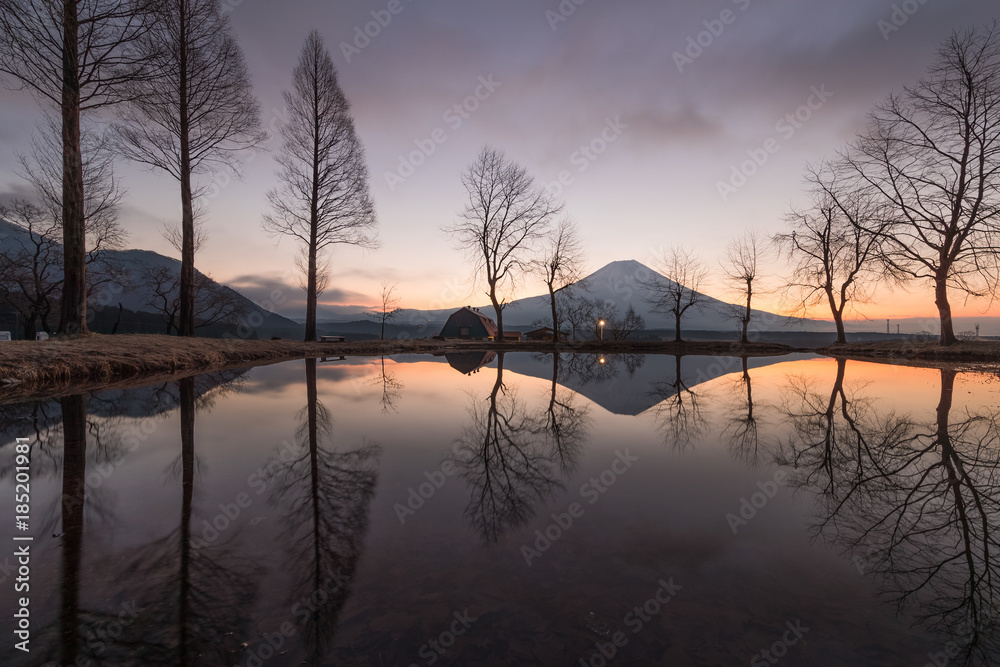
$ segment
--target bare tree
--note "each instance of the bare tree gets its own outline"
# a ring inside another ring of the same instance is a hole
[[[246,316],[246,303],[239,294],[227,286],[217,283],[208,275],[198,271],[196,275],[195,290],[195,328],[202,328],[216,324],[235,321],[241,316]],[[170,268],[165,266],[152,269],[145,277],[145,287],[151,292],[147,305],[155,309],[165,324],[167,335],[179,330],[181,305],[180,296],[180,273]]]
[[[125,194],[115,172],[115,155],[103,132],[95,128],[89,127],[81,132],[81,149],[83,164],[85,234],[85,279],[86,297],[93,298],[99,289],[109,284],[121,284],[124,270],[114,251],[122,250],[126,245],[127,233],[118,219],[120,203]],[[62,187],[63,167],[62,144],[57,120],[49,116],[42,121],[33,137],[30,153],[18,155],[22,175],[33,187],[40,205],[50,219],[56,223],[46,234],[53,240],[62,243]]]
[[[803,314],[825,302],[830,309],[837,330],[837,343],[846,343],[845,314],[852,311],[859,304],[870,303],[876,286],[885,279],[894,276],[890,268],[880,262],[880,240],[886,223],[876,198],[872,198],[870,190],[845,187],[833,168],[810,171],[809,179],[813,182],[812,201],[808,208],[793,212],[787,219],[792,230],[775,236],[774,241],[792,263],[792,274],[786,285],[786,294],[795,299],[794,311]],[[876,227],[878,219],[883,220],[882,227]],[[866,230],[873,227],[878,231],[871,233]]]
[[[386,324],[390,322],[400,314],[402,309],[398,307],[399,299],[394,294],[397,283],[391,283],[387,281],[382,283],[380,294],[380,306],[376,309],[371,311],[370,315],[380,322],[380,340],[385,340],[385,330]]]
[[[868,230],[878,234],[886,263],[913,279],[933,281],[941,325],[941,344],[956,343],[948,291],[953,288],[974,296],[994,295],[1000,278],[1000,262],[997,251],[1000,232],[1000,191],[997,180],[1000,173],[1000,26],[995,22],[988,27],[953,34],[940,50],[938,61],[923,80],[890,97],[871,112],[869,129],[843,155],[860,185],[871,187],[882,199],[895,223],[887,229]]]
[[[50,118],[44,122],[34,136],[30,153],[19,156],[22,174],[33,186],[36,202],[14,201],[9,209],[0,208],[0,216],[20,228],[0,250],[0,286],[8,301],[23,318],[23,337],[33,339],[39,328],[48,333],[53,333],[52,314],[64,297],[65,282],[62,214],[62,149],[57,122]],[[114,174],[112,157],[103,140],[96,133],[86,133],[81,136],[84,169],[86,246],[85,263],[85,294],[92,297],[102,285],[121,282],[122,267],[111,250],[120,250],[124,245],[126,234],[117,220],[118,204],[122,195]]]
[[[0,292],[4,299],[23,319],[22,335],[26,339],[33,340],[39,326],[47,332],[51,332],[49,316],[60,295],[62,286],[60,271],[62,260],[62,248],[58,241],[60,229],[59,219],[51,217],[44,209],[28,201],[14,200],[10,208],[0,207],[0,217],[18,228],[15,233],[9,235],[0,249]]]
[[[495,148],[483,146],[475,162],[462,173],[462,182],[469,199],[456,222],[445,229],[456,241],[459,248],[468,252],[475,263],[475,275],[486,282],[487,292],[497,316],[497,341],[503,341],[503,311],[520,274],[525,270],[534,247],[547,233],[552,219],[561,212],[562,206],[520,165]]]
[[[148,74],[148,64],[134,48],[136,41],[148,31],[151,0],[64,0],[60,3],[31,0],[0,0],[0,72],[47,103],[60,110],[62,146],[62,181],[60,194],[64,274],[59,331],[63,333],[85,332],[87,328],[86,313],[86,195],[83,152],[81,145],[81,118],[84,113],[121,101],[124,83],[137,80]]]
[[[182,213],[182,241],[180,289],[179,336],[195,336],[195,201],[197,194],[193,181],[195,175],[208,169],[234,167],[237,152],[256,146],[267,137],[260,129],[260,108],[253,94],[248,68],[229,21],[216,0],[162,0],[156,4],[153,27],[141,42],[144,57],[155,65],[157,76],[133,81],[129,87],[130,99],[116,128],[121,150],[130,159],[168,173],[179,181]]]
[[[269,191],[267,197],[272,211],[262,219],[264,227],[270,234],[291,236],[302,244],[301,266],[304,271],[307,297],[306,310],[305,341],[316,340],[316,313],[320,289],[318,283],[324,265],[322,256],[332,245],[343,244],[371,248],[378,247],[374,232],[377,222],[369,188],[369,178],[363,147],[356,133],[348,102],[338,82],[336,69],[319,33],[314,30],[307,37],[293,75],[293,89],[283,93],[289,120],[282,127],[283,149],[279,157],[281,188]]]
[[[688,250],[678,246],[666,251],[656,267],[663,276],[655,275],[651,278],[643,281],[643,286],[649,291],[649,302],[655,312],[665,315],[673,316],[675,324],[675,342],[682,342],[681,326],[683,317],[689,310],[702,308],[709,298],[701,292],[707,277],[707,272],[702,261],[697,258]]]
[[[732,292],[739,295],[740,305],[736,306],[733,314],[739,322],[741,327],[740,343],[748,343],[748,331],[752,316],[752,298],[759,291],[760,265],[766,257],[766,243],[756,231],[748,231],[727,246],[725,257],[722,263],[722,269],[725,280]]]
[[[542,277],[548,290],[554,336],[554,340],[558,341],[563,322],[562,310],[557,307],[557,296],[568,288],[578,284],[583,276],[583,262],[584,250],[578,235],[576,226],[571,220],[562,220],[546,236],[542,257],[534,263],[536,270]]]
[[[637,314],[632,304],[630,304],[626,312],[621,318],[612,317],[608,322],[614,341],[623,341],[637,331],[642,331],[645,327],[645,322],[644,318]]]
[[[580,283],[561,292],[562,299],[557,303],[557,307],[561,309],[564,318],[571,328],[571,339],[576,340],[577,330],[586,330],[594,320],[593,314],[594,302],[583,295]]]

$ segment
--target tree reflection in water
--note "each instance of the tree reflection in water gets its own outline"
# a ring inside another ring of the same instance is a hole
[[[682,368],[683,356],[676,356],[673,380],[663,380],[653,384],[652,393],[660,401],[653,409],[654,418],[659,432],[664,442],[673,449],[681,451],[685,450],[706,430],[707,422],[702,413],[701,396],[689,388],[684,378]]]
[[[350,583],[354,575],[368,528],[370,503],[374,495],[381,449],[377,445],[365,444],[358,448],[341,450],[335,447],[332,415],[318,397],[315,359],[307,359],[306,364],[307,403],[298,416],[299,425],[295,435],[296,451],[291,459],[267,467],[274,490],[269,502],[282,510],[282,520],[287,526],[281,543],[287,545],[288,569],[294,581],[288,597],[289,607],[306,599],[315,609],[303,620],[295,617],[305,638],[308,664],[323,665],[334,635],[340,613],[350,594]]]
[[[742,371],[732,384],[739,401],[727,411],[728,417],[725,421],[723,434],[734,457],[754,469],[760,462],[760,425],[759,408],[754,404],[752,380],[749,370],[747,357],[742,357]]]
[[[385,361],[385,356],[380,357],[380,365],[379,370],[372,380],[373,384],[381,388],[382,392],[380,403],[383,414],[393,413],[398,411],[396,404],[402,394],[404,387],[403,383],[398,379],[395,373],[386,370]]]
[[[910,417],[878,412],[873,400],[844,391],[844,361],[840,360],[833,388],[826,398],[803,382],[792,388],[787,415],[798,434],[786,444],[778,461],[795,467],[795,484],[819,495],[815,534],[846,549],[861,572],[875,576],[885,596],[962,649],[956,660],[964,664],[996,664],[1000,659],[997,609],[1000,568],[998,534],[1000,527],[1000,425],[996,409],[958,410],[953,407],[956,370],[940,370],[940,396],[933,423],[921,423]]]
[[[192,534],[195,496],[200,466],[196,452],[195,423],[197,411],[211,409],[214,398],[196,398],[195,378],[184,378],[177,382],[180,423],[181,454],[168,469],[168,479],[180,481],[181,499],[178,527],[167,535],[143,547],[130,557],[122,572],[126,579],[146,582],[146,589],[138,598],[139,616],[130,629],[132,645],[130,655],[146,664],[229,664],[234,660],[238,646],[225,640],[230,636],[245,637],[251,622],[250,611],[257,594],[258,567],[239,553],[239,528],[232,528],[213,540],[195,539]],[[115,646],[128,646],[130,642],[119,640]]]
[[[504,353],[499,353],[495,384],[486,400],[473,399],[469,411],[469,422],[454,449],[454,462],[467,483],[472,496],[464,514],[485,544],[497,543],[507,532],[524,524],[534,516],[536,505],[544,502],[563,487],[563,479],[573,468],[589,427],[586,410],[575,406],[573,392],[559,392],[559,357],[554,355],[550,397],[542,413],[532,412],[514,389],[506,386],[503,379]]]
[[[39,480],[62,477],[62,493],[40,524],[40,534],[58,538],[60,551],[59,607],[55,625],[38,627],[38,659],[59,660],[60,664],[183,664],[227,664],[232,656],[219,653],[224,632],[238,629],[240,614],[232,611],[246,608],[252,595],[232,595],[233,591],[247,592],[248,570],[239,570],[224,545],[201,551],[192,548],[190,530],[195,481],[194,424],[196,405],[211,407],[210,393],[219,394],[221,388],[239,377],[240,372],[224,372],[157,386],[101,392],[3,407],[0,412],[5,434],[10,427],[22,433],[27,418],[36,437],[32,445],[34,479]],[[105,530],[115,526],[113,494],[104,482],[140,444],[135,438],[139,427],[129,419],[165,415],[179,407],[181,420],[181,453],[174,467],[182,483],[180,527],[168,536],[126,553],[104,559],[100,555]],[[85,569],[84,562],[100,559],[106,568],[115,568],[112,578],[100,581],[101,595],[96,601],[81,601],[81,592],[96,571]],[[139,617],[121,625],[122,601],[132,601],[128,609],[139,609]],[[120,630],[109,640],[108,629]]]

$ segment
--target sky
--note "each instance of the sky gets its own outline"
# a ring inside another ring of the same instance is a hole
[[[466,198],[459,176],[485,143],[500,148],[560,196],[582,232],[590,271],[616,260],[634,259],[655,267],[655,256],[674,244],[689,247],[717,273],[726,243],[750,228],[769,235],[783,230],[788,209],[803,199],[805,166],[834,156],[864,125],[866,112],[889,93],[917,80],[934,60],[939,45],[954,30],[985,24],[1000,14],[996,0],[682,0],[671,2],[648,0],[373,0],[365,2],[222,0],[246,55],[270,139],[263,150],[244,155],[239,179],[223,172],[203,175],[208,243],[198,252],[197,267],[260,302],[273,302],[281,311],[302,300],[291,241],[269,237],[261,227],[266,191],[276,185],[274,157],[281,145],[274,131],[283,117],[282,89],[287,89],[305,36],[314,27],[321,32],[333,57],[367,155],[382,248],[371,252],[343,246],[331,253],[332,282],[322,301],[332,305],[374,305],[382,281],[398,282],[397,293],[404,307],[441,308],[488,301],[470,280],[470,264],[441,228],[454,221]],[[124,163],[118,168],[128,192],[120,218],[130,232],[129,246],[176,255],[159,230],[180,220],[179,186],[168,177]],[[41,112],[38,102],[27,93],[0,88],[0,199],[27,192],[17,173],[17,153],[26,151]],[[931,286],[914,284],[909,290],[884,291],[863,312],[874,319],[934,315]],[[736,166],[760,152],[770,139],[778,147],[740,187],[722,188]],[[1000,308],[955,297],[956,315],[1000,315]],[[542,293],[541,283],[526,281],[519,296]],[[769,263],[771,286],[780,283],[781,263]],[[779,308],[777,290],[763,297],[762,307]],[[718,282],[706,291],[721,298],[727,296]]]

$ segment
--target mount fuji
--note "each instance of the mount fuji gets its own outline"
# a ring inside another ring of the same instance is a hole
[[[661,284],[669,282],[668,278],[635,260],[613,261],[580,281],[586,285],[586,291],[572,287],[589,299],[615,304],[619,313],[624,313],[630,305],[645,319],[647,329],[674,329],[673,317],[653,312],[649,304],[652,294],[648,286],[652,281]],[[692,310],[685,314],[682,325],[686,330],[725,331],[736,330],[736,323],[731,314],[736,307],[723,301],[704,295],[704,306],[699,310]],[[515,329],[529,327],[538,321],[547,322],[551,319],[548,294],[514,300],[504,309],[504,325]],[[828,322],[782,316],[764,311],[754,310],[750,326],[751,330],[784,331],[830,331],[832,327]],[[419,310],[405,309],[395,322],[426,325],[430,328],[444,323],[453,310]],[[495,319],[495,312],[491,305],[481,305],[479,310]]]

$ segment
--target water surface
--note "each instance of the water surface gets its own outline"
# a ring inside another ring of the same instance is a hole
[[[605,665],[863,665],[986,664],[997,661],[998,490],[1000,385],[995,375],[973,369],[913,368],[800,356],[777,359],[467,353],[459,355],[309,360],[190,378],[178,382],[0,407],[0,538],[13,545],[15,437],[31,438],[31,654],[14,649],[13,549],[3,550],[0,660],[14,665]]]

